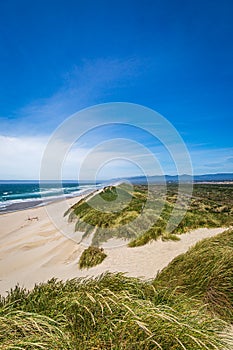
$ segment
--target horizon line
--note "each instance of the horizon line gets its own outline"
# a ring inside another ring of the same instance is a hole
[[[143,175],[133,175],[125,177],[121,177],[102,179],[91,180],[89,179],[84,180],[74,179],[61,179],[60,181],[62,182],[67,181],[86,182],[105,181],[118,180],[122,179],[137,178],[142,178],[161,177],[179,177],[186,176],[193,177],[202,176],[227,175],[225,176],[232,175],[233,177],[233,172],[228,172],[226,173],[212,173],[192,174],[194,175],[189,174],[185,174],[185,173],[180,175],[178,174],[172,175],[168,174],[162,175],[147,175],[149,176]],[[41,182],[55,182],[55,181],[59,182],[59,180],[53,179],[39,180],[41,179],[0,179],[0,182],[34,182],[32,181]]]

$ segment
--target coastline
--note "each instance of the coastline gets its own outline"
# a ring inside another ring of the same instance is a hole
[[[46,198],[47,197],[38,198],[27,200],[23,200],[19,202],[13,203],[9,205],[8,206],[6,210],[2,209],[0,211],[0,216],[6,214],[15,212],[19,211],[23,211],[29,209],[46,206],[54,203],[71,199],[79,198],[81,196],[86,196],[96,191],[97,190],[92,188],[84,190],[80,190],[80,194],[76,193],[75,195],[70,194],[68,195],[62,195],[58,197],[51,197],[53,196]],[[7,200],[6,203],[7,205]]]
[[[1,229],[0,242],[0,255],[1,259],[0,272],[0,294],[3,295],[17,284],[26,288],[31,289],[36,283],[45,282],[53,277],[63,280],[80,277],[96,276],[106,271],[117,272],[125,272],[128,276],[141,277],[147,279],[154,278],[159,270],[166,266],[175,256],[185,252],[194,244],[203,238],[212,236],[225,230],[225,228],[209,229],[205,228],[198,229],[180,236],[180,241],[176,242],[172,241],[162,242],[161,240],[153,241],[145,246],[130,248],[124,245],[113,248],[106,245],[105,250],[107,254],[107,258],[99,265],[87,270],[80,270],[78,267],[78,262],[81,255],[86,246],[81,244],[77,244],[74,240],[68,238],[60,232],[51,220],[46,210],[46,206],[42,206],[0,215],[0,225]],[[74,232],[74,224],[68,223],[62,212],[63,205],[63,201],[55,202],[49,204],[50,209],[52,209],[62,225],[69,229],[70,233]],[[87,194],[66,199],[68,206],[71,206]]]
[[[81,195],[88,195],[95,192],[95,191],[100,189],[107,185],[120,185],[123,181],[118,180],[114,182],[102,183],[100,188],[96,188],[82,189],[78,192],[56,196],[28,198],[20,200],[10,201],[4,201],[0,202],[1,205],[0,210],[0,216],[4,214],[11,213],[17,211],[21,211],[37,207],[50,205],[50,204],[61,201],[78,197]],[[193,184],[218,185],[232,185],[233,181],[194,181]],[[4,209],[4,204],[8,205],[6,209]],[[12,182],[13,184],[18,183],[22,183],[19,181],[17,182]],[[27,182],[30,184],[35,184],[32,182]],[[8,183],[6,181],[2,183]],[[1,185],[1,180],[0,183]]]

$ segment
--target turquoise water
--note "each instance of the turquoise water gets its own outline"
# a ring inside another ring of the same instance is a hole
[[[86,191],[89,191],[101,186],[101,184],[90,184],[86,183],[84,184],[69,182],[63,184],[61,189],[61,185],[54,183],[47,183],[40,185],[39,182],[0,182],[0,212],[6,212],[25,209],[26,208],[32,207],[53,201],[68,197],[76,196]]]

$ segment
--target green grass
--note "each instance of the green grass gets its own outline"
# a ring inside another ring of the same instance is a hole
[[[107,256],[104,252],[103,248],[101,248],[93,246],[90,246],[82,252],[79,262],[79,265],[80,269],[93,267],[101,263]]]
[[[176,258],[159,274],[154,282],[155,288],[169,288],[176,291],[176,293],[184,293],[189,297],[194,297],[203,302],[213,314],[216,314],[223,319],[233,323],[233,230],[229,230],[214,237],[206,239],[198,243],[186,253],[181,255]]]
[[[200,306],[198,302],[181,295],[176,295],[166,289],[156,290],[151,282],[143,282],[135,278],[128,278],[121,274],[113,274],[107,273],[95,279],[74,279],[63,283],[53,279],[46,283],[38,285],[30,292],[18,287],[10,291],[7,297],[0,300],[0,349],[94,349],[117,350],[121,349],[130,350],[152,349],[175,350],[227,349],[227,338],[223,336],[222,332],[226,325],[223,321],[209,316],[205,308]]]
[[[129,246],[132,247],[143,245],[160,237],[164,240],[171,239],[178,240],[180,234],[201,227],[228,227],[233,225],[233,185],[218,185],[214,184],[210,185],[195,184],[192,197],[187,211],[180,223],[172,232],[167,232],[167,225],[177,198],[177,185],[173,184],[168,184],[166,194],[163,186],[154,185],[148,195],[147,186],[137,185],[132,188],[124,184],[115,187],[113,186],[106,187],[100,195],[89,196],[84,200],[74,205],[66,214],[69,215],[69,221],[75,222],[75,230],[83,232],[83,238],[93,233],[92,245],[99,245],[111,238],[124,238],[129,240]],[[143,220],[139,220],[135,223],[142,211],[146,202],[147,204],[147,210]],[[176,215],[183,212],[183,205],[182,200],[177,208]],[[163,210],[159,213],[162,204]],[[150,222],[154,223],[151,225],[146,225]],[[126,206],[123,205],[127,202]]]
[[[63,282],[52,279],[46,283],[37,285],[30,291],[17,286],[4,297],[0,297],[0,349],[17,349],[120,350],[149,350],[153,349],[172,350],[232,350],[233,346],[232,336],[225,332],[233,321],[233,230],[228,230],[221,234],[198,243],[186,253],[177,257],[151,282],[125,276],[121,273],[114,274],[108,273],[93,279],[74,279]],[[155,186],[153,196],[148,198],[148,205],[155,209],[162,203],[164,208],[157,221],[148,231],[140,235],[132,229],[125,232],[122,223],[127,223],[139,215],[147,197],[147,189],[142,186],[135,186],[133,190],[123,186],[119,189],[107,187],[101,195],[106,209],[105,213],[99,210],[97,197],[89,196],[75,205],[66,213],[71,221],[76,222],[76,229],[82,231],[88,236],[92,231],[87,223],[92,223],[94,230],[92,243],[98,245],[110,237],[114,227],[116,236],[129,238],[131,246],[143,245],[156,238],[178,240],[179,234],[193,228],[227,226],[232,225],[233,185],[195,185],[190,207],[180,225],[171,233],[166,233],[166,224],[177,197],[177,186],[170,185],[165,197],[160,186]],[[79,263],[81,267],[88,267],[100,261],[105,253],[95,246],[85,250]],[[121,199],[128,201],[128,205],[119,211],[122,203],[116,200],[119,193]]]

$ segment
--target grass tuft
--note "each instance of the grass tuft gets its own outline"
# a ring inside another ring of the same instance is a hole
[[[101,263],[107,256],[104,252],[103,248],[101,248],[93,246],[90,246],[82,252],[79,262],[79,265],[80,269],[93,267]]]

